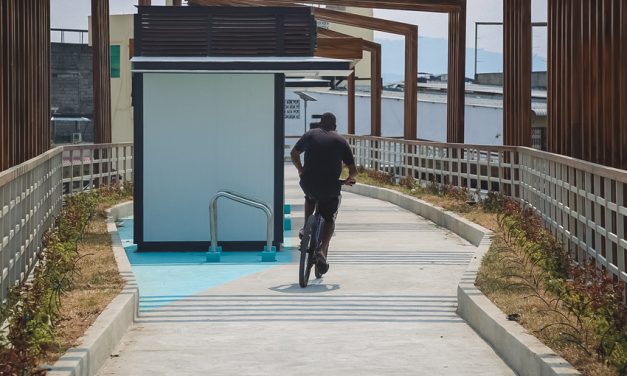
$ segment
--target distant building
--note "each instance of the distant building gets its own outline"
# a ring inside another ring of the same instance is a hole
[[[50,89],[51,121],[51,128],[52,144],[58,144],[88,142],[93,142],[93,97],[92,52],[91,48],[87,43],[87,30],[52,29],[51,56],[51,85]]]
[[[465,142],[469,144],[503,145],[503,87],[494,86],[467,84],[465,104]],[[446,142],[447,132],[447,91],[445,83],[437,82],[419,83],[417,120],[418,124],[418,139]],[[309,120],[316,115],[329,111],[335,113],[338,120],[338,131],[347,132],[347,92],[341,90],[311,89],[304,92],[317,100],[309,102],[308,113]],[[403,107],[403,83],[398,83],[388,87],[393,90],[384,90],[382,101],[382,137],[402,137],[404,128]],[[546,149],[547,108],[546,103],[547,92],[543,90],[533,90],[532,97],[532,136],[535,148]],[[366,91],[358,91],[356,95],[356,135],[370,135],[370,94]],[[286,120],[286,136],[300,136],[303,132],[303,118]],[[295,100],[299,97],[289,91],[286,98]]]
[[[497,72],[495,73],[478,73],[475,78],[475,83],[483,85],[492,85],[503,86],[503,72]],[[547,71],[542,71],[540,72],[532,72],[531,78],[532,82],[532,88],[546,90],[547,88]]]
[[[130,59],[132,58],[134,41],[133,36],[133,15],[112,15],[110,19],[111,68],[112,66],[111,83],[111,105],[112,141],[113,143],[133,141],[133,116],[131,96],[132,86],[131,63]]]

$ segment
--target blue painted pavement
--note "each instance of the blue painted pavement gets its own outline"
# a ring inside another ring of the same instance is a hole
[[[140,294],[140,310],[145,311],[157,308],[217,286],[284,264],[292,263],[294,253],[290,251],[277,252],[277,263],[261,263],[261,252],[222,252],[221,263],[207,263],[205,252],[136,252],[136,247],[133,243],[133,218],[125,218],[117,223],[118,231],[139,286]],[[286,231],[286,239],[291,236]]]

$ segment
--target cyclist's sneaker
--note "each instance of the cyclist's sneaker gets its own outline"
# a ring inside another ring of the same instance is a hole
[[[324,257],[321,253],[318,253],[316,259],[316,268],[317,272],[321,275],[323,275],[328,272],[329,268],[329,265]]]
[[[327,273],[329,269],[330,265],[329,264],[325,262],[326,263],[320,263],[316,264],[316,271],[321,275],[323,275]]]

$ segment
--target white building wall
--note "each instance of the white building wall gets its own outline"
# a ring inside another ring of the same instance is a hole
[[[210,200],[217,191],[225,189],[241,193],[265,202],[274,210],[274,153],[275,141],[274,74],[170,74],[146,73],[144,77],[144,192],[144,242],[181,241],[210,241],[208,210]],[[266,216],[259,210],[228,201],[219,201],[219,241],[266,241]]]
[[[503,113],[502,108],[465,105],[465,142],[472,144],[502,145]],[[419,101],[417,110],[418,132],[418,138],[428,140],[446,142],[447,126],[447,103]],[[308,122],[312,122],[311,116],[315,114],[321,114],[325,112],[331,112],[335,114],[338,122],[338,131],[343,133],[347,132],[347,93],[336,92],[309,91],[306,93],[318,100],[315,102],[309,102],[307,110]],[[382,137],[403,137],[404,103],[403,99],[392,97],[383,97],[382,102]],[[370,97],[366,95],[356,95],[356,134],[361,135],[370,134]],[[286,136],[299,136],[303,134],[303,106],[301,100],[301,119],[286,119]],[[292,91],[288,91],[285,98],[292,99],[299,99]]]

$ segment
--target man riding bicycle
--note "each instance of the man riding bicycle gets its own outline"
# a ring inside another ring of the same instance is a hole
[[[342,171],[342,162],[349,167],[349,177],[345,180],[347,185],[354,185],[357,171],[352,153],[346,140],[336,132],[336,117],[331,113],[326,113],[322,115],[319,127],[311,130],[302,136],[291,151],[291,159],[300,176],[300,185],[305,194],[305,224],[316,208],[324,220],[324,225],[321,231],[321,240],[317,255],[316,267],[321,275],[327,272],[329,268],[327,261],[328,247],[335,228],[335,221],[341,199],[341,183],[339,179]],[[299,155],[305,153],[303,167]],[[301,228],[300,237],[303,230]]]

